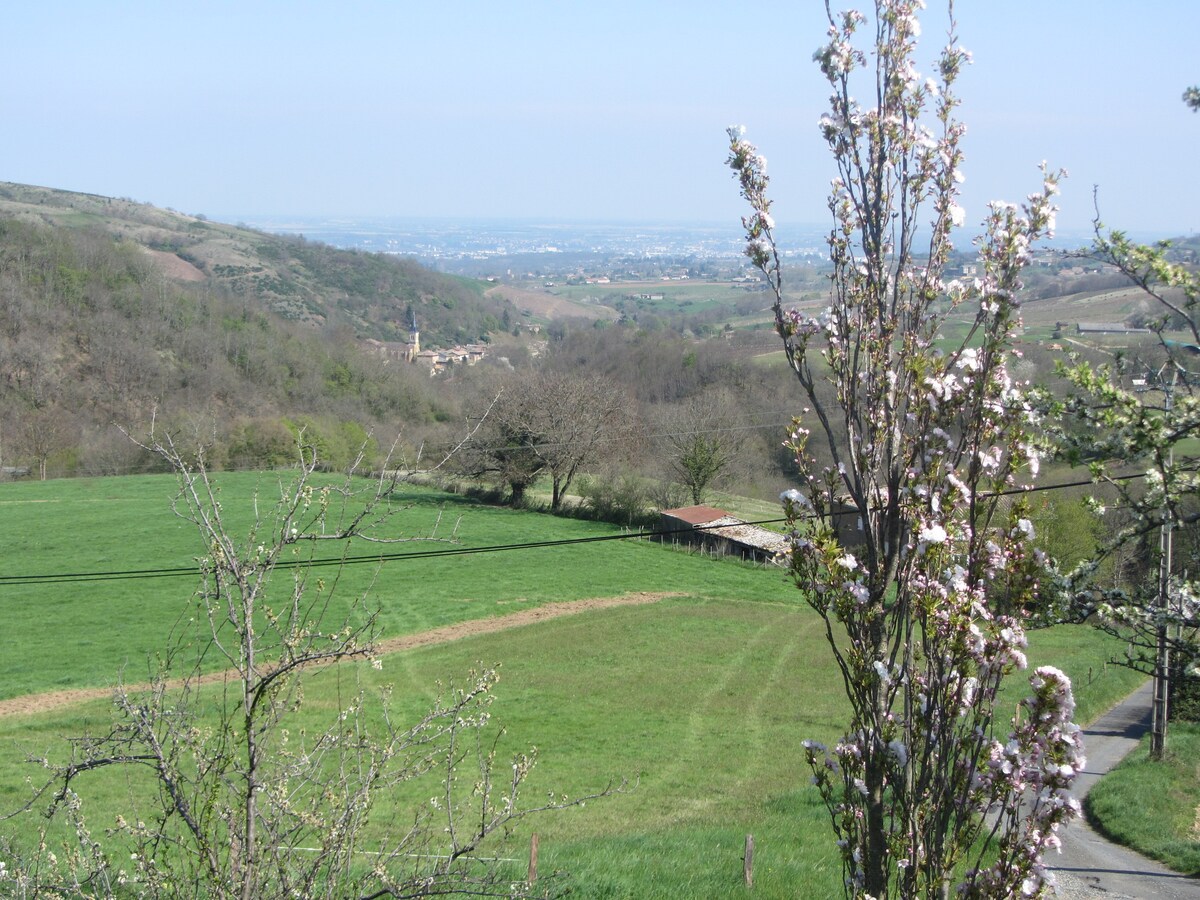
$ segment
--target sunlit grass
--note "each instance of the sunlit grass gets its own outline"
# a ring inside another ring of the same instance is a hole
[[[538,746],[540,761],[525,795],[535,803],[548,791],[577,795],[602,787],[612,779],[630,778],[638,783],[632,792],[526,822],[491,853],[521,860],[533,830],[541,837],[541,871],[567,870],[578,897],[609,897],[738,896],[745,835],[755,835],[755,896],[794,897],[800,884],[818,896],[837,894],[840,872],[825,811],[811,788],[800,742],[806,737],[829,742],[844,728],[844,700],[817,618],[792,592],[774,603],[722,598],[664,600],[652,605],[591,612],[385,657],[381,673],[363,665],[310,678],[304,710],[288,723],[292,729],[321,727],[356,688],[392,684],[399,719],[412,720],[431,702],[435,682],[451,680],[479,662],[502,664],[494,715],[505,728],[503,755]],[[49,715],[0,720],[0,745],[7,749],[0,771],[0,801],[10,808],[24,793],[23,779],[36,772],[21,761],[27,753],[63,753],[62,736],[103,728],[107,716],[102,702]],[[1130,676],[1123,669],[1096,667],[1089,685],[1086,670],[1112,648],[1094,631],[1067,627],[1035,635],[1030,665],[1051,661],[1076,676],[1083,708],[1106,707],[1130,688]],[[96,821],[105,824],[128,800],[130,784],[114,775],[94,780],[84,798]],[[427,780],[387,798],[378,809],[381,823],[404,819],[438,789]],[[1011,697],[1021,694],[1024,678],[1016,676]],[[712,562],[690,557],[701,568]]]
[[[1149,760],[1149,737],[1145,738],[1139,747],[1091,790],[1085,804],[1089,818],[1100,831],[1116,841],[1162,862],[1177,871],[1194,876],[1200,875],[1200,723],[1172,723],[1169,728],[1166,758],[1161,763]]]
[[[347,569],[344,586],[350,594],[368,588],[383,608],[384,633],[399,634],[475,617],[498,615],[555,600],[614,595],[630,590],[676,591],[682,594],[647,605],[593,611],[387,656],[380,671],[353,664],[309,677],[303,708],[286,723],[293,729],[324,727],[360,685],[370,694],[390,683],[399,720],[412,721],[431,703],[437,681],[451,681],[479,663],[502,665],[493,713],[506,730],[501,756],[537,746],[540,758],[525,796],[536,803],[550,791],[577,796],[628,777],[637,787],[625,794],[525,822],[491,853],[513,860],[513,877],[523,875],[530,833],[540,834],[540,871],[567,870],[575,897],[748,896],[740,878],[745,835],[756,838],[755,897],[829,896],[838,893],[841,873],[826,813],[811,787],[800,741],[809,738],[830,742],[846,727],[842,688],[818,619],[781,571],[692,556],[645,542],[616,542],[396,563]],[[0,535],[20,549],[4,562],[5,573],[180,564],[199,552],[190,531],[164,511],[173,483],[168,477],[27,485],[0,493]],[[2,664],[39,690],[58,684],[100,684],[113,680],[121,662],[161,646],[193,583],[185,577],[179,585],[86,583],[27,590],[25,604],[10,600]],[[41,772],[24,761],[28,755],[64,758],[66,737],[103,730],[111,720],[107,702],[97,701],[35,716],[0,718],[0,811],[17,807]],[[431,491],[414,491],[401,521],[408,527],[463,514],[459,535],[473,546],[613,532],[611,526],[488,507]],[[1091,630],[1074,627],[1034,633],[1029,661],[1058,665],[1076,680],[1081,720],[1091,718],[1133,689],[1135,676],[1105,663],[1114,645]],[[87,781],[84,805],[99,833],[134,802],[145,803],[147,787],[114,772]],[[436,793],[436,783],[426,780],[379,801],[377,835]],[[223,479],[229,513],[263,479],[257,475]],[[70,542],[58,532],[83,523],[89,539]],[[1025,677],[1016,675],[1007,702],[1024,694]]]
[[[633,591],[675,591],[699,595],[770,599],[785,591],[782,574],[729,561],[701,567],[684,555],[645,540],[620,540],[589,544],[360,564],[346,567],[338,579],[331,616],[339,619],[356,599],[366,596],[365,607],[377,610],[380,637],[408,634],[470,619],[490,617],[554,601],[614,596]],[[135,680],[147,671],[147,657],[165,644],[172,629],[190,613],[195,575],[169,578],[6,585],[0,597],[6,627],[0,631],[0,698],[59,688],[111,684],[123,666]],[[169,475],[0,485],[0,576],[107,572],[192,566],[205,551],[193,527],[173,516],[168,506],[176,484]],[[616,526],[480,505],[461,496],[408,486],[394,501],[399,513],[388,526],[390,535],[428,536],[440,519],[437,534],[453,543],[354,544],[350,553],[366,555],[479,548],[620,534]],[[250,525],[250,500],[256,488],[265,504],[278,489],[279,474],[221,473],[218,477],[231,530],[236,533]],[[337,557],[341,546],[319,545],[321,555]],[[319,570],[328,579],[336,569]]]

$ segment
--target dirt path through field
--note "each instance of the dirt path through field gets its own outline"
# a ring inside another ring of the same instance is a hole
[[[635,592],[613,597],[595,598],[573,601],[552,602],[503,616],[461,622],[420,633],[381,640],[377,645],[377,655],[384,655],[426,646],[445,643],[472,636],[493,633],[533,623],[580,613],[622,606],[649,604],[671,597],[682,596],[677,592]],[[0,717],[33,714],[55,710],[78,703],[110,697],[113,691],[112,687],[68,689],[15,697],[0,701]],[[203,676],[202,683],[218,682],[227,677],[227,672],[217,672]],[[135,690],[145,685],[130,686]]]

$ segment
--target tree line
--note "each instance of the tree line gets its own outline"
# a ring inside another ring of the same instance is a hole
[[[258,301],[210,281],[192,285],[166,278],[134,242],[115,240],[105,232],[0,220],[0,466],[38,476],[125,474],[162,466],[123,436],[153,416],[161,423],[206,433],[213,468],[287,465],[293,460],[295,436],[302,428],[332,469],[348,466],[363,441],[387,448],[399,437],[408,455],[456,442],[462,429],[501,395],[493,417],[462,461],[460,474],[507,487],[510,500],[524,501],[524,487],[548,474],[555,509],[583,474],[595,490],[630,473],[641,483],[641,495],[675,493],[698,501],[717,483],[736,484],[769,497],[777,479],[762,475],[778,467],[777,438],[768,427],[786,420],[784,414],[750,417],[733,397],[766,399],[779,390],[778,370],[754,364],[755,334],[700,341],[668,328],[650,331],[633,324],[560,323],[534,357],[530,341],[497,332],[486,361],[433,378],[423,369],[364,351],[351,317],[316,326],[283,320]],[[517,475],[514,457],[505,462],[478,452],[488,442],[511,442],[519,432],[527,445],[557,442],[567,457],[584,440],[582,457],[563,463],[530,460]],[[321,270],[332,269],[343,251],[299,241],[293,251]],[[578,422],[604,396],[614,411],[585,438]],[[355,253],[343,289],[358,289],[362,271],[380,279],[394,267],[362,268]],[[705,457],[704,463],[678,461],[689,453]]]

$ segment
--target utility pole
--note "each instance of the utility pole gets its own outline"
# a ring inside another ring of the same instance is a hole
[[[1150,760],[1161,760],[1165,755],[1170,683],[1170,650],[1166,622],[1169,606],[1172,546],[1172,515],[1169,501],[1167,480],[1173,467],[1173,445],[1168,451],[1168,464],[1163,486],[1164,494],[1160,535],[1160,553],[1157,596],[1155,604],[1156,620],[1156,651],[1153,681],[1153,697]],[[1172,382],[1168,385],[1164,381],[1165,410],[1168,420],[1172,407],[1173,392],[1178,378],[1178,368],[1173,368]]]
[[[1158,588],[1156,603],[1156,652],[1153,689],[1153,711],[1150,750],[1150,759],[1161,760],[1165,753],[1170,683],[1170,649],[1167,632],[1166,615],[1168,611],[1172,540],[1172,531],[1169,511],[1165,510],[1160,533],[1160,558]]]

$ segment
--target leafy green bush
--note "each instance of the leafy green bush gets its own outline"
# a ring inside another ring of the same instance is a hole
[[[583,501],[583,507],[596,519],[630,527],[652,524],[655,518],[650,508],[650,491],[644,480],[626,473],[616,476],[587,476],[579,480],[577,489]]]
[[[225,455],[229,467],[238,469],[260,467],[272,468],[296,462],[295,438],[287,423],[280,418],[262,418],[239,422],[231,430],[226,444]]]
[[[322,417],[305,416],[286,422],[291,434],[293,456],[297,440],[315,450],[319,467],[328,471],[345,471],[355,463],[360,451],[364,454],[362,466],[372,470],[378,463],[379,449],[376,441],[360,424],[350,421],[340,421]]]
[[[1071,497],[1061,496],[1051,499],[1043,495],[1043,499],[1029,511],[1035,528],[1037,546],[1056,561],[1060,570],[1068,571],[1080,563],[1095,556],[1098,544],[1103,534],[1103,526],[1099,519],[1090,511],[1082,497]]]
[[[1200,678],[1188,675],[1177,666],[1176,671],[1172,673],[1172,678],[1170,686],[1169,717],[1171,721],[1200,723]]]

